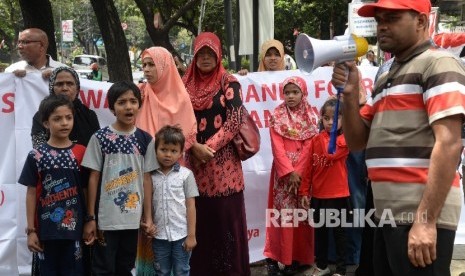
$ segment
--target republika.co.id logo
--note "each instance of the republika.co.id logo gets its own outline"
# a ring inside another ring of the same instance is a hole
[[[373,219],[376,209],[354,209],[350,210],[342,209],[320,209],[317,211],[314,209],[307,209],[295,208],[293,209],[266,209],[266,227],[298,227],[299,223],[306,222],[311,226],[315,228],[322,227],[363,227],[367,226],[372,227],[381,227],[385,225],[389,225],[392,227],[397,227],[397,222],[410,224],[416,221],[427,222],[428,217],[427,212],[421,213],[416,213],[404,212],[400,213],[397,220],[395,219],[392,209],[383,209],[379,219]]]

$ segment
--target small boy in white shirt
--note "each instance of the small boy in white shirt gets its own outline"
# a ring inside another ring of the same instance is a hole
[[[155,151],[160,167],[152,173],[153,191],[154,223],[157,229],[152,245],[155,257],[155,266],[156,275],[189,275],[190,268],[189,263],[192,250],[197,244],[195,235],[196,223],[195,197],[199,195],[198,189],[192,171],[180,165],[177,161],[182,157],[185,141],[181,128],[174,126],[165,126],[158,131],[155,136]]]

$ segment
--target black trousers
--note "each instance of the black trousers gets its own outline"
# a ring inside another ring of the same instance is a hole
[[[70,240],[48,240],[42,242],[44,251],[38,254],[38,258],[41,275],[54,276],[83,276],[82,246],[80,241]]]
[[[437,229],[437,243],[436,247],[437,255],[437,259],[430,265],[428,265],[424,268],[415,268],[410,262],[408,256],[408,234],[411,226],[399,226],[395,227],[387,226],[376,228],[374,239],[374,268],[376,276],[402,276],[406,275],[413,276],[450,276],[450,266],[452,257],[455,235],[455,230]]]
[[[316,264],[318,268],[325,269],[328,265],[328,257],[329,235],[331,228],[334,238],[337,258],[336,261],[336,273],[344,275],[346,272],[346,264],[345,260],[347,243],[347,236],[346,229],[340,225],[329,227],[327,223],[327,217],[326,215],[330,209],[337,210],[341,213],[344,212],[348,215],[350,208],[350,200],[348,196],[343,198],[326,199],[312,198],[311,201],[311,208],[314,209],[313,219],[315,223],[315,246]],[[325,220],[325,223],[324,223],[320,220]],[[325,214],[323,218],[322,214]]]
[[[112,275],[125,276],[132,276],[131,270],[135,267],[135,262],[137,251],[138,229],[133,230],[125,230],[103,231],[103,241],[97,241],[94,243],[92,255],[92,275],[97,276],[108,276]]]
[[[91,276],[91,269],[90,265],[91,261],[91,246],[88,246],[83,243],[85,242],[82,242],[81,246],[82,250],[83,264],[84,276]],[[40,262],[37,253],[33,253],[32,263],[31,268],[31,276],[40,276]]]

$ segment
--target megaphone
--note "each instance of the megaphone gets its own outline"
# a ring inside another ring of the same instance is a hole
[[[312,38],[305,34],[301,34],[297,37],[295,49],[296,62],[300,70],[307,73],[311,73],[315,68],[332,61],[339,63],[352,60],[365,54],[368,49],[368,43],[365,38],[353,35],[337,36],[332,40],[320,40]],[[337,100],[334,115],[334,123],[332,126],[330,133],[330,140],[328,146],[328,153],[334,154],[336,150],[337,129],[338,113],[340,101],[340,94],[342,93],[343,87],[336,87],[337,91]]]
[[[311,73],[315,69],[322,65],[332,61],[339,63],[346,61],[353,60],[357,57],[365,55],[368,49],[368,41],[364,38],[353,35],[335,36],[333,40],[320,40],[310,37],[305,34],[300,34],[297,38],[295,46],[295,52],[296,62],[299,69],[307,73]]]

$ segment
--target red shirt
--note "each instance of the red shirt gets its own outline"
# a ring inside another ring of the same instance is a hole
[[[313,138],[309,146],[309,159],[306,163],[306,168],[303,175],[302,182],[300,187],[299,194],[303,196],[310,196],[323,199],[337,198],[346,197],[350,195],[348,184],[348,174],[346,165],[346,161],[349,151],[344,135],[338,135],[336,142],[336,151],[333,155],[328,153],[329,135],[328,131],[324,131]]]

